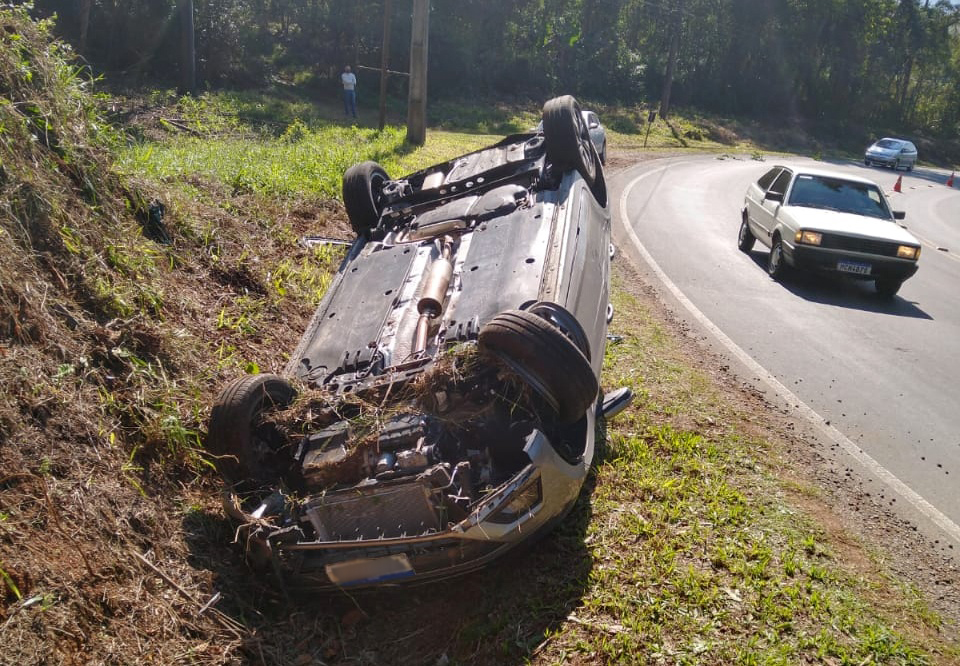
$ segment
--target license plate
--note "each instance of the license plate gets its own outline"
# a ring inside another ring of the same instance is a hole
[[[837,265],[837,270],[843,272],[866,275],[869,275],[871,271],[871,265],[867,263],[852,262],[846,261],[839,261]]]
[[[378,583],[414,575],[414,570],[405,554],[384,557],[355,560],[325,565],[326,572],[331,581],[335,584],[343,586]]]

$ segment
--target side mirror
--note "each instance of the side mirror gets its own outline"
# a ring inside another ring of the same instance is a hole
[[[905,219],[905,215],[906,215],[905,211],[893,211],[893,215],[894,219],[898,220],[902,220]]]
[[[598,121],[590,121],[588,125],[588,129],[595,129],[599,127],[600,125]]]
[[[779,192],[767,191],[764,196],[764,200],[769,200],[783,203],[784,198],[784,194]]]

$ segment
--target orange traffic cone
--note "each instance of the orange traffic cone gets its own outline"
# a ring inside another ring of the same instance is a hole
[[[894,193],[895,192],[902,193],[901,185],[902,181],[902,176],[898,176],[898,178],[893,188]]]
[[[946,183],[947,186],[952,188],[954,184],[954,172],[951,172],[951,174]]]

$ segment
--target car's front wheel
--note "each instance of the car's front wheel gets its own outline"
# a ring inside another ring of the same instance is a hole
[[[560,423],[573,423],[583,416],[597,398],[599,385],[587,358],[567,335],[549,320],[533,312],[524,310],[508,310],[496,316],[481,328],[478,339],[480,349],[500,360],[553,408]]]
[[[344,174],[342,186],[342,194],[344,203],[351,226],[354,232],[359,235],[365,234],[378,224],[381,211],[380,195],[384,185],[389,179],[388,174],[380,165],[372,161],[366,161],[350,167]]]
[[[589,187],[593,188],[597,178],[599,158],[594,147],[586,124],[583,119],[579,105],[573,96],[567,95],[548,100],[543,107],[542,118],[548,159],[561,170],[574,169],[580,173]]]
[[[243,377],[231,383],[222,391],[212,409],[205,448],[213,455],[215,466],[223,478],[230,483],[242,485],[251,484],[255,486],[274,479],[278,473],[284,473],[286,466],[277,455],[287,440],[276,426],[263,418],[268,412],[285,408],[294,400],[297,391],[284,379],[274,374],[257,374]]]
[[[786,275],[788,268],[784,255],[782,241],[779,236],[775,236],[771,248],[768,259],[767,270],[768,274],[776,280],[782,280]]]
[[[738,246],[741,251],[748,254],[753,248],[756,240],[749,227],[746,215],[744,213],[738,236]]]
[[[892,299],[898,292],[904,281],[890,278],[879,278],[875,280],[875,288],[877,293],[883,298],[888,299]]]

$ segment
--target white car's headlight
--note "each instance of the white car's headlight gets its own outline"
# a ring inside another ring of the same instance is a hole
[[[898,247],[897,256],[901,258],[916,260],[920,257],[920,247],[904,246],[902,245]]]
[[[822,239],[822,234],[818,232],[803,230],[798,230],[795,235],[795,241],[802,244],[815,245],[820,246]]]

